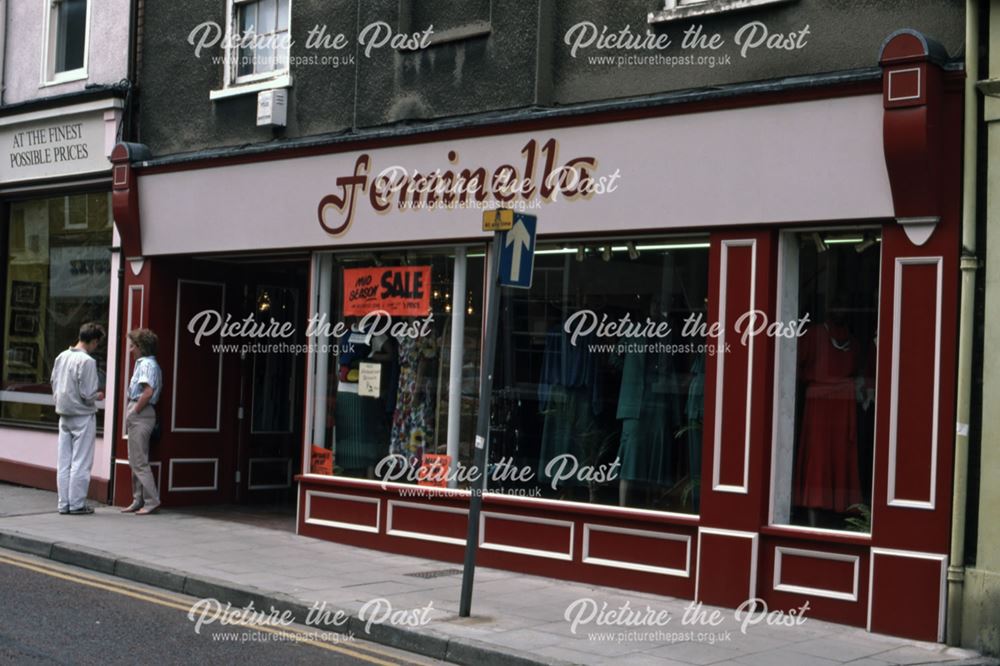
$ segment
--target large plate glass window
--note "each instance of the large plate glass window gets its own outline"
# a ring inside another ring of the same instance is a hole
[[[696,513],[699,505],[706,354],[715,352],[710,341],[684,334],[685,322],[704,321],[707,302],[709,246],[707,238],[656,240],[620,239],[580,243],[538,245],[532,288],[505,290],[501,304],[489,454],[489,489],[509,494],[673,512]]]
[[[52,363],[56,355],[75,343],[80,325],[94,320],[107,328],[110,299],[111,255],[109,250],[112,237],[109,193],[92,193],[13,202],[9,206],[7,241],[8,260],[5,278],[2,383],[0,394],[0,416],[3,420],[33,424],[57,424],[50,382]],[[95,354],[103,386],[107,352],[105,341]],[[98,411],[98,426],[102,423],[103,411]]]
[[[875,382],[878,336],[880,247],[880,229],[867,229],[788,232],[782,233],[779,308],[781,320],[802,322],[801,336],[778,339],[774,463],[774,522],[817,528],[869,532],[875,409]]]
[[[317,346],[312,368],[311,473],[457,488],[468,487],[468,478],[457,470],[471,466],[478,388],[484,260],[482,248],[434,250],[391,250],[353,254],[320,254],[315,257],[311,342]]]

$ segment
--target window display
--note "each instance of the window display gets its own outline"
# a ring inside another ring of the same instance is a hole
[[[471,465],[471,449],[477,400],[484,253],[462,249],[444,251],[389,251],[359,255],[321,255],[317,257],[317,284],[313,315],[312,339],[317,351],[314,361],[313,473],[329,473],[356,478],[415,483],[426,479],[429,463],[451,469]],[[448,485],[462,488],[457,474]]]
[[[776,424],[776,485],[775,521],[829,529],[869,530],[874,424],[875,368],[877,346],[880,240],[874,231],[785,233],[782,243],[783,281],[781,309],[788,315],[793,311],[810,322],[799,338],[779,340],[779,420]]]
[[[501,306],[490,451],[491,472],[487,475],[490,490],[547,498],[681,512],[697,512],[699,492],[705,353],[710,342],[684,335],[685,322],[704,314],[708,284],[708,242],[697,240],[655,243],[618,241],[542,246],[536,251],[534,280],[531,290],[505,290]],[[503,468],[532,469],[531,478],[511,481],[501,472]]]
[[[611,241],[571,245],[539,245],[532,288],[502,290],[486,474],[488,492],[688,513],[697,511],[700,483],[705,356],[715,351],[711,341],[685,334],[685,322],[706,316],[709,244],[705,238],[653,242]],[[388,251],[358,255],[329,253],[317,256],[313,319],[326,325],[314,328],[312,473],[464,489],[470,487],[477,406],[485,256],[482,248],[435,251]]]
[[[3,373],[0,394],[0,418],[6,421],[54,425],[58,422],[49,384],[52,363],[56,355],[75,341],[81,324],[92,320],[107,327],[110,296],[112,224],[109,193],[91,193],[13,202],[9,205],[7,241],[8,258],[6,275]],[[95,353],[103,387],[106,371],[106,341]],[[98,428],[102,425],[103,411],[98,411]]]

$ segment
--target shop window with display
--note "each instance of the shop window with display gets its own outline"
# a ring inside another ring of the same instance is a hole
[[[777,340],[776,420],[774,430],[774,477],[773,522],[815,528],[869,532],[875,416],[875,380],[878,338],[880,245],[880,229],[867,229],[788,232],[782,234],[778,309],[782,319],[796,318],[806,323],[798,337]]]
[[[488,489],[499,493],[683,513],[697,513],[700,493],[705,355],[714,352],[711,341],[696,336],[697,322],[705,323],[708,291],[709,244],[705,238],[655,240],[613,240],[538,246],[531,290],[505,290],[501,303],[489,452]]]
[[[8,206],[7,257],[3,339],[2,384],[0,391],[0,421],[55,426],[58,420],[49,382],[53,360],[57,354],[75,342],[81,324],[93,321],[107,327],[110,298],[112,224],[109,193],[91,193],[11,202]],[[105,341],[95,354],[103,386],[105,379],[107,351]],[[102,426],[103,410],[98,410],[98,427]]]
[[[360,254],[319,254],[315,260],[314,302],[308,330],[316,350],[312,366],[311,473],[393,482],[456,488],[468,488],[477,403],[483,291],[484,252],[479,248],[442,250],[396,251],[387,250]]]

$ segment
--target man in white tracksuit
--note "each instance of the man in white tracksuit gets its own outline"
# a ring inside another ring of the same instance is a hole
[[[57,356],[53,365],[51,384],[55,402],[55,410],[59,417],[57,469],[58,510],[60,514],[90,514],[94,511],[86,503],[95,446],[97,401],[103,400],[105,394],[101,391],[96,361],[91,355],[97,348],[105,334],[103,327],[95,323],[86,323],[81,326],[77,343]]]

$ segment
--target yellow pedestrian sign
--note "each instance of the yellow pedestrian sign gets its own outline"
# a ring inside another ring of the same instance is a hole
[[[505,209],[502,208],[493,210],[484,210],[482,219],[483,221],[482,227],[483,231],[508,231],[512,228],[514,220],[514,211],[510,209]]]

